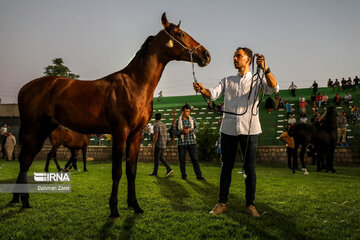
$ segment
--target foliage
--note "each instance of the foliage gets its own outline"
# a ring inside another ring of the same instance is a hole
[[[204,122],[200,121],[198,127],[199,131],[196,135],[197,137],[196,142],[197,140],[197,146],[198,150],[199,160],[208,161],[212,161],[216,156],[216,148],[215,144],[218,139],[219,135],[219,134],[218,130],[214,129],[212,129],[210,124],[204,124]]]
[[[47,76],[60,76],[68,78],[77,79],[81,76],[72,73],[68,67],[64,65],[64,62],[62,58],[56,58],[52,60],[53,65],[49,65],[43,69],[45,69],[44,75]]]
[[[21,205],[10,207],[6,205],[12,198],[11,193],[0,193],[0,239],[175,239],[344,239],[360,239],[360,229],[358,225],[360,217],[360,173],[360,165],[336,166],[337,173],[316,172],[315,166],[309,166],[310,175],[306,176],[301,172],[293,174],[287,169],[286,164],[256,164],[257,173],[256,206],[262,216],[258,220],[245,215],[244,181],[241,175],[237,173],[242,167],[237,163],[233,172],[227,211],[224,215],[214,216],[207,214],[217,202],[219,190],[219,178],[221,169],[214,164],[200,163],[206,181],[198,181],[192,169],[191,163],[187,163],[188,181],[182,180],[178,165],[170,164],[175,172],[171,177],[165,177],[165,168],[160,164],[159,177],[147,176],[153,169],[153,163],[138,163],[136,183],[136,191],[139,203],[145,212],[141,215],[134,215],[133,211],[127,208],[127,181],[124,173],[119,185],[118,207],[121,218],[115,222],[106,222],[110,212],[108,202],[112,186],[111,173],[111,162],[101,163],[94,161],[88,164],[88,172],[71,172],[71,193],[30,193],[30,203],[33,208],[21,210]],[[18,161],[0,161],[0,183],[15,181],[19,170]],[[43,172],[45,161],[35,160],[28,173]],[[53,163],[50,166],[50,171],[57,171]],[[61,166],[66,161],[59,161]]]

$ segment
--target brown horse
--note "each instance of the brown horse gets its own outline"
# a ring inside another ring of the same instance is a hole
[[[77,132],[85,134],[96,133],[112,133],[113,137],[112,154],[112,190],[109,202],[111,213],[109,219],[115,219],[119,218],[117,203],[119,181],[122,175],[121,159],[123,152],[126,148],[126,173],[128,185],[128,195],[127,200],[128,206],[134,209],[135,213],[143,213],[137,201],[135,191],[135,181],[137,166],[137,161],[143,129],[151,118],[153,110],[153,94],[167,63],[173,60],[184,61],[191,61],[191,57],[202,68],[210,63],[210,55],[208,51],[184,31],[180,30],[180,23],[176,25],[169,23],[164,12],[161,19],[164,28],[155,36],[148,37],[133,59],[124,69],[97,80],[91,81],[83,81],[53,76],[36,79],[23,86],[18,95],[18,103],[21,121],[20,136],[22,143],[19,156],[20,168],[17,183],[26,183],[28,171],[34,158],[41,149],[44,141],[60,124]],[[19,202],[19,195],[24,209],[29,207],[29,193],[14,193],[11,203]]]
[[[65,166],[65,170],[69,167],[73,166],[76,171],[77,169],[77,156],[80,149],[82,150],[83,159],[84,171],[87,171],[86,164],[86,156],[87,148],[89,144],[90,140],[88,135],[75,132],[62,126],[60,126],[53,131],[52,131],[49,137],[50,141],[52,145],[52,149],[50,151],[47,156],[47,161],[45,167],[45,171],[48,172],[49,163],[52,157],[53,158],[57,167],[58,171],[62,170],[59,165],[57,161],[56,153],[58,148],[62,145],[70,150],[71,154],[71,158],[70,159]]]

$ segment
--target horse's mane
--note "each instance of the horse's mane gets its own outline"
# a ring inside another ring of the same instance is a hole
[[[144,42],[141,47],[138,51],[135,56],[140,56],[138,57],[143,58],[145,55],[147,51],[150,44],[154,38],[154,36],[149,36]]]

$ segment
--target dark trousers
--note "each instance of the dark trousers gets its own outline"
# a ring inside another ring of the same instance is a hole
[[[288,166],[291,170],[292,163],[291,162],[292,156],[293,158],[294,149],[289,147],[286,148],[287,152],[287,158],[288,162]]]
[[[223,162],[220,179],[220,184],[219,203],[226,203],[228,199],[229,190],[231,183],[231,176],[234,165],[238,145],[240,142],[241,153],[244,160],[244,168],[246,176],[245,183],[246,194],[245,192],[246,204],[247,206],[254,203],[255,198],[256,184],[256,175],[255,168],[256,158],[258,143],[258,135],[249,135],[251,136],[244,135],[232,136],[221,133],[221,142],[222,162]],[[247,141],[248,141],[248,145],[246,153],[246,159],[244,159]]]
[[[165,148],[160,148],[156,146],[155,145],[154,158],[154,167],[153,174],[156,174],[157,176],[158,170],[159,161],[161,161],[166,168],[168,173],[170,170],[171,172],[171,167],[169,166],[167,161],[165,160],[163,155]]]
[[[191,161],[192,162],[194,171],[197,177],[201,177],[202,175],[202,173],[200,169],[198,156],[198,152],[196,144],[194,144],[190,145],[178,146],[178,152],[179,156],[180,166],[181,173],[183,178],[186,178],[185,164],[186,150],[189,153]]]

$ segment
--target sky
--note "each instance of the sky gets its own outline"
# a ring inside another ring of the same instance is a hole
[[[268,64],[278,81],[280,89],[287,89],[292,81],[300,88],[309,88],[315,79],[321,86],[325,86],[328,79],[360,76],[360,1],[344,0],[280,0],[276,1],[266,0],[250,1],[234,0],[176,0],[127,1],[119,0],[0,0],[0,97],[3,103],[17,103],[17,95],[20,88],[28,82],[43,75],[45,66],[52,64],[53,58],[62,58],[72,72],[79,75],[81,80],[94,80],[123,69],[129,62],[149,35],[155,35],[162,29],[161,14],[166,11],[168,21],[176,24],[181,20],[181,28],[206,47],[212,58],[211,63],[204,68],[195,67],[197,79],[208,88],[215,86],[223,77],[236,74],[233,64],[233,55],[236,48],[242,46],[264,55]],[[194,95],[193,86],[191,63],[173,61],[166,66],[154,96],[162,90],[164,96]]]

